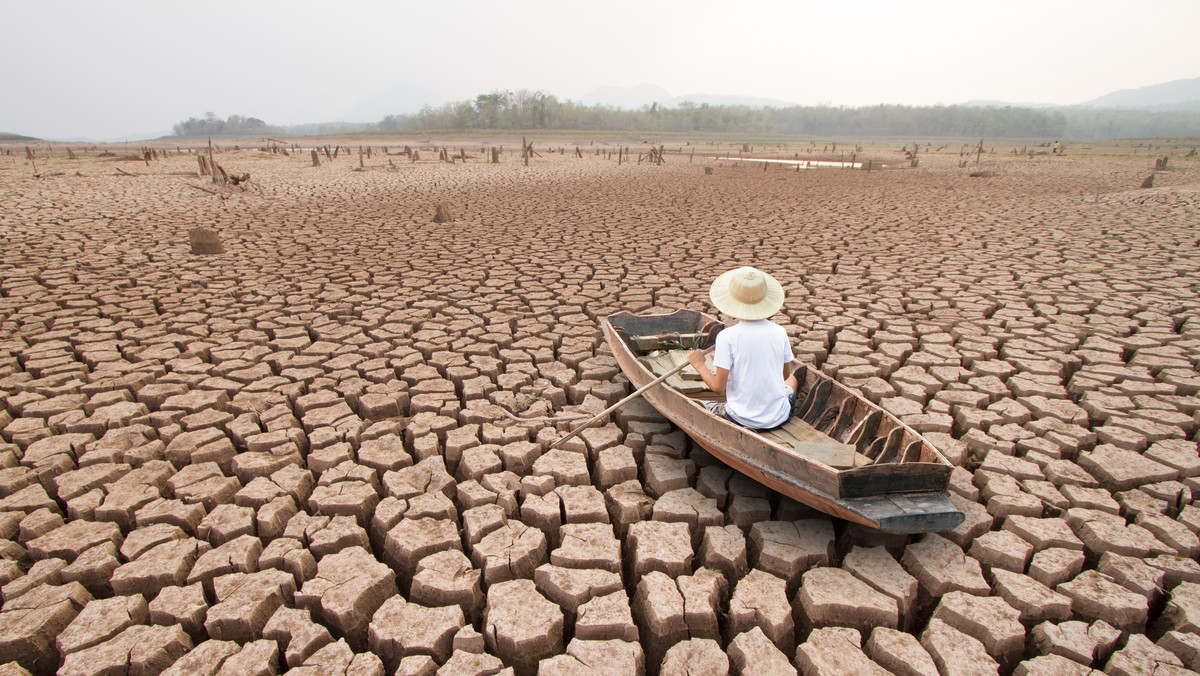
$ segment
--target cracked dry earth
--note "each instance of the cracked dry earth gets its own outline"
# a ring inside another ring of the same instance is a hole
[[[213,195],[196,188],[194,156],[117,166],[97,157],[41,159],[37,180],[22,155],[0,156],[0,595],[0,673],[128,674],[670,674],[865,673],[1168,674],[1200,669],[1200,522],[1197,438],[1200,342],[1199,164],[1182,158],[1149,189],[1094,193],[1095,184],[1137,186],[1147,173],[1148,157],[984,158],[992,177],[970,178],[953,155],[923,155],[920,168],[869,172],[719,165],[711,176],[678,155],[660,167],[546,153],[531,166],[386,162],[340,159],[312,168],[307,156],[225,151],[217,161],[254,177],[252,190]],[[602,341],[597,320],[616,310],[708,309],[707,286],[720,271],[753,262],[783,282],[789,297],[780,316],[800,356],[921,429],[956,465],[950,493],[967,518],[954,532],[890,537],[826,517],[729,471],[640,401],[557,451],[549,448],[569,424],[514,422],[503,409],[531,418],[598,411],[630,391]],[[200,225],[218,229],[225,254],[192,255],[186,231]],[[443,200],[458,213],[454,223],[429,222]]]

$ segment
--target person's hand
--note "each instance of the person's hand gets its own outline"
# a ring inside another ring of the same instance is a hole
[[[687,358],[689,363],[698,370],[702,368],[706,368],[705,363],[707,354],[711,351],[710,347],[709,350],[694,350],[688,354]]]

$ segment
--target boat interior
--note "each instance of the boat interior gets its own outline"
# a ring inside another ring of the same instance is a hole
[[[855,444],[841,442],[796,415],[779,429],[759,433],[778,444],[810,459],[820,462],[836,469],[848,469],[872,464],[872,458],[858,452]],[[693,399],[704,401],[722,401],[723,397],[709,389],[695,368],[689,365],[678,373],[667,378],[664,383]],[[639,358],[657,377],[667,373],[686,361],[690,349],[663,349],[650,351]],[[802,387],[798,401],[804,401],[806,393]],[[712,356],[709,355],[707,363],[712,371]]]

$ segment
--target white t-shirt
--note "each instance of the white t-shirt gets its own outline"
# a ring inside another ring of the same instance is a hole
[[[754,429],[772,428],[785,422],[792,413],[788,396],[791,390],[784,382],[783,367],[794,359],[787,335],[782,327],[768,320],[741,322],[718,333],[714,355],[714,366],[727,369],[729,373],[726,390],[726,411],[735,421]]]

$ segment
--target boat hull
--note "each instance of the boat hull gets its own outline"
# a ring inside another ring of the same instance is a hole
[[[951,466],[932,447],[920,457],[928,462],[890,463],[840,471],[790,451],[766,437],[711,414],[698,402],[670,387],[661,384],[646,391],[644,398],[712,455],[734,469],[788,497],[833,516],[893,533],[935,532],[953,529],[965,518],[950,501],[946,491]],[[698,312],[682,310],[668,315],[633,315],[621,312],[603,321],[604,333],[619,366],[635,387],[643,387],[655,378],[640,360],[625,335],[653,335],[663,331],[679,333],[699,332],[715,318]]]

